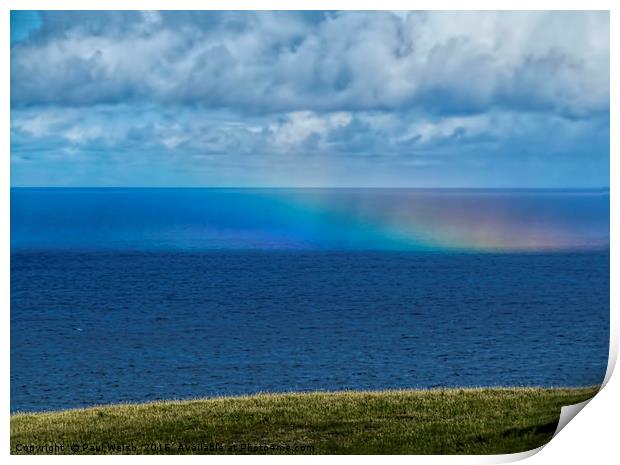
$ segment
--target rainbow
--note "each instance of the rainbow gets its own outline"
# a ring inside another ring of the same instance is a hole
[[[185,250],[229,249],[372,250],[487,251],[495,252],[592,250],[609,248],[609,191],[507,190],[358,189],[11,189],[11,249],[162,249]]]

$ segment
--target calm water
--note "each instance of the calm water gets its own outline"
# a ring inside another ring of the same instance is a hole
[[[497,385],[589,385],[602,381],[607,365],[609,317],[609,197],[606,192],[512,191],[226,190],[63,190],[13,189],[11,201],[11,411],[56,409],[104,403],[274,391]]]

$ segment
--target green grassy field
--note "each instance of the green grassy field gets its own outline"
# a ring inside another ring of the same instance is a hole
[[[40,446],[56,447],[56,453],[154,453],[213,453],[392,454],[490,454],[520,452],[541,446],[550,440],[556,428],[561,406],[580,402],[594,396],[598,387],[573,389],[494,388],[404,391],[271,394],[198,400],[119,405],[37,414],[16,414],[11,417],[11,453],[50,453]]]

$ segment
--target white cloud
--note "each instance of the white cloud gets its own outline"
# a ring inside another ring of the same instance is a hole
[[[351,122],[351,114],[344,112],[340,112],[323,115],[319,115],[308,111],[290,113],[284,121],[270,124],[268,128],[272,135],[272,140],[275,147],[281,151],[287,151],[298,147],[308,140],[312,136],[316,137],[318,142],[324,142],[327,135],[335,129],[345,126]]]
[[[147,12],[141,16],[89,15],[82,26],[77,12],[73,23],[60,22],[63,31],[46,29],[48,33],[11,47],[13,104],[51,103],[73,105],[135,101],[227,107],[250,112],[279,111],[331,111],[423,109],[441,114],[480,112],[493,108],[542,111],[578,116],[607,111],[609,102],[609,18],[606,12],[431,12],[400,14],[361,12],[334,13],[321,22],[306,22],[293,13],[243,12],[222,14],[196,13],[190,16],[172,12]],[[98,19],[106,25],[95,27]]]
[[[105,185],[118,177],[128,184],[142,185],[145,173],[153,172],[152,183],[204,185],[205,179],[217,185],[274,185],[282,182],[321,185],[607,185],[609,170],[609,15],[605,12],[361,12],[328,13],[262,12],[48,12],[44,13],[42,29],[11,45],[11,160],[17,167],[11,174],[16,183],[46,185],[52,173],[73,173],[75,185],[89,185],[91,175]]]
[[[411,124],[406,133],[401,136],[399,140],[407,140],[416,139],[423,143],[429,143],[459,135],[471,137],[486,134],[493,134],[498,128],[491,127],[490,123],[491,117],[486,114],[466,117],[449,117],[436,120],[428,120],[416,121]]]

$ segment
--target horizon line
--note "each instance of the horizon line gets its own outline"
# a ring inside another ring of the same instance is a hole
[[[424,187],[402,186],[294,186],[10,186],[10,189],[248,189],[278,189],[282,190],[303,189],[340,189],[344,190],[349,189],[365,189],[402,190],[406,189],[411,190],[525,190],[556,190],[608,191],[610,190],[610,186],[590,187],[576,187],[572,186],[558,187],[472,187],[468,186],[446,187]]]

